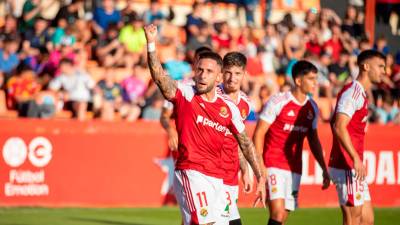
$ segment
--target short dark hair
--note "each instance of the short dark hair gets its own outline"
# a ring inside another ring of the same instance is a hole
[[[202,59],[211,59],[215,61],[216,61],[216,62],[222,69],[223,63],[222,59],[220,55],[214,52],[210,51],[208,52],[204,52],[200,54],[199,55],[199,62]]]
[[[59,64],[61,65],[62,64],[68,64],[73,65],[73,60],[69,58],[63,58],[61,59]]]
[[[318,71],[317,67],[308,61],[304,60],[299,60],[301,61],[296,62],[293,67],[292,70],[292,77],[294,81],[298,76],[303,76],[311,72],[315,73],[319,72]]]
[[[372,58],[379,58],[385,61],[386,61],[386,56],[380,52],[375,50],[370,49],[372,50],[367,50],[363,51],[359,54],[357,58],[357,62],[358,66],[360,66],[366,62],[364,61],[366,61]]]
[[[212,49],[210,47],[206,46],[202,46],[198,48],[197,48],[194,53],[195,56],[200,54],[204,52],[212,52]]]
[[[242,68],[246,68],[247,62],[247,58],[242,53],[238,52],[230,52],[226,54],[223,59],[223,65],[224,69],[226,67],[237,66]]]

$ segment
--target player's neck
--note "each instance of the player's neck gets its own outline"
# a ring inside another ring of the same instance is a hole
[[[291,92],[292,95],[299,103],[303,104],[307,99],[307,95],[298,88],[294,88]]]
[[[361,85],[364,89],[364,91],[368,92],[368,89],[369,91],[372,85],[370,80],[368,76],[368,74],[364,73],[360,73],[358,77],[357,76],[357,80]]]
[[[208,102],[211,102],[215,101],[216,94],[215,91],[215,87],[214,89],[207,93],[201,94],[201,97]]]
[[[238,101],[240,91],[226,92],[225,90],[225,92],[231,99],[234,103],[237,103]]]

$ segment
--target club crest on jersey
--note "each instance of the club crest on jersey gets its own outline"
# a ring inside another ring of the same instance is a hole
[[[241,114],[243,120],[245,120],[247,116],[247,113],[245,109],[242,109]]]
[[[204,217],[206,217],[208,214],[208,212],[206,208],[202,208],[200,211],[200,215]]]
[[[272,187],[271,191],[272,193],[276,193],[277,191],[277,187],[273,186],[275,187]]]
[[[307,115],[307,119],[312,120],[314,117],[313,113],[309,110]]]
[[[219,115],[224,118],[227,118],[229,116],[227,108],[224,106],[223,105],[220,109]]]
[[[361,200],[361,194],[359,193],[356,194],[356,199],[359,200]]]

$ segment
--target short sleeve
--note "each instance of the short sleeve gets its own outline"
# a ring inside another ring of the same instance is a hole
[[[273,96],[272,96],[265,105],[260,115],[260,119],[270,124],[271,124],[274,122],[276,118],[279,114],[284,104],[284,99],[282,95],[283,94],[277,94]]]
[[[318,106],[314,100],[312,99],[310,99],[311,104],[313,108],[314,113],[314,117],[312,123],[312,129],[315,129],[313,130],[317,129],[318,122],[319,112]]]
[[[354,114],[363,104],[363,99],[361,91],[356,89],[357,88],[350,88],[344,92],[343,93],[339,100],[337,104],[337,113],[342,113],[347,115],[351,118]]]
[[[229,128],[232,133],[237,134],[241,133],[245,130],[245,126],[244,124],[239,110],[235,104],[231,102],[227,101],[226,102],[230,109],[232,116],[231,120],[231,124],[230,128]]]

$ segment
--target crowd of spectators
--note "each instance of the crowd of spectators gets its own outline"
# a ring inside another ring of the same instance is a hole
[[[99,4],[88,8],[83,0],[71,0],[60,6],[54,18],[44,18],[42,14],[49,5],[40,0],[15,1],[22,4],[22,15],[7,14],[0,19],[0,114],[7,110],[15,110],[20,117],[48,118],[65,116],[85,120],[92,118],[97,118],[108,121],[122,120],[133,121],[139,119],[158,120],[163,102],[163,97],[151,81],[146,59],[146,42],[142,26],[151,23],[157,24],[160,32],[158,51],[165,70],[176,80],[182,80],[191,76],[194,51],[201,46],[209,46],[222,56],[230,51],[240,51],[248,57],[248,75],[243,85],[243,89],[253,100],[253,121],[271,94],[290,89],[292,82],[290,74],[292,65],[299,59],[306,59],[314,63],[319,69],[319,89],[313,96],[319,105],[322,121],[328,121],[334,108],[336,95],[343,85],[351,81],[357,74],[356,58],[360,51],[373,48],[383,52],[387,57],[387,73],[383,83],[375,87],[373,92],[368,94],[371,101],[371,121],[383,124],[400,122],[399,106],[400,100],[400,52],[388,45],[384,35],[376,39],[375,43],[371,45],[364,28],[364,14],[362,8],[348,4],[346,15],[342,18],[332,10],[312,8],[305,12],[304,18],[287,13],[280,22],[272,23],[267,19],[261,27],[254,23],[254,9],[246,7],[246,23],[238,26],[232,26],[229,18],[217,21],[213,16],[205,17],[204,11],[213,6],[203,1],[194,3],[183,26],[177,26],[173,19],[180,12],[152,0],[147,9],[141,12],[136,8],[135,1],[126,1],[125,8],[118,8],[115,0],[101,0]],[[253,6],[255,1],[247,1]],[[15,5],[9,4],[11,11]]]

